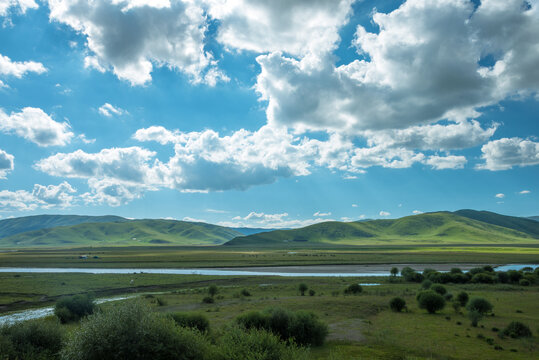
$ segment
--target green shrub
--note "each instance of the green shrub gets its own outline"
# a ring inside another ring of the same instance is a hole
[[[85,316],[89,315],[93,313],[95,308],[94,299],[90,293],[85,295],[77,295],[60,299],[55,306],[55,315],[59,318],[62,323],[66,323],[72,321],[76,321]]]
[[[209,295],[212,297],[214,297],[218,292],[219,291],[217,286],[213,284],[209,286],[208,291]]]
[[[501,333],[501,335],[505,336],[509,336],[512,338],[531,337],[532,333],[529,327],[526,325],[522,323],[517,321],[512,321]]]
[[[396,312],[400,312],[406,307],[406,303],[405,300],[399,297],[395,297],[390,300],[389,305],[391,309],[392,310]]]
[[[411,282],[417,282],[419,283],[423,281],[424,277],[421,273],[417,273],[416,271],[409,267],[405,267],[401,270],[401,274],[405,279],[406,281]]]
[[[453,298],[453,294],[451,293],[447,293],[443,295],[444,299],[447,301],[451,301]]]
[[[469,302],[467,307],[468,311],[476,311],[482,314],[483,315],[488,313],[492,311],[493,307],[491,303],[487,300],[483,298],[474,298]]]
[[[303,311],[293,312],[279,308],[271,308],[261,312],[250,312],[237,317],[236,322],[247,329],[264,329],[278,335],[283,341],[292,338],[294,342],[300,345],[310,345],[317,346],[322,345],[328,333],[327,325],[320,321],[315,314]]]
[[[236,318],[236,322],[247,329],[269,329],[269,316],[258,311],[251,311],[241,315]]]
[[[350,295],[351,294],[357,294],[361,293],[363,289],[362,288],[360,284],[354,283],[355,284],[351,284],[344,290],[344,294]]]
[[[443,296],[443,294],[444,296],[447,292],[446,288],[443,285],[437,284],[435,284],[431,286],[430,289],[431,290]]]
[[[423,291],[419,293],[416,297],[420,308],[426,310],[431,314],[443,309],[445,306],[445,301],[443,297],[439,294],[431,290],[426,290],[428,291]]]
[[[431,281],[427,279],[428,280],[424,280],[421,285],[423,289],[427,290],[428,289],[432,286],[432,281]]]
[[[217,341],[217,353],[214,358],[217,360],[309,360],[309,353],[306,349],[300,348],[293,344],[288,345],[284,342],[276,335],[266,330],[260,329],[253,329],[247,330],[240,327],[232,327],[226,329],[223,336]]]
[[[510,282],[514,283],[518,283],[518,281],[522,278],[522,274],[519,272],[515,270],[510,270],[506,272],[509,278]]]
[[[190,328],[194,328],[203,333],[208,333],[210,330],[210,325],[209,321],[205,316],[201,314],[189,313],[182,313],[178,312],[170,314],[170,315],[175,322],[178,326]]]
[[[471,282],[476,283],[484,283],[491,284],[496,282],[496,278],[492,275],[485,273],[477,273],[472,277]]]
[[[305,295],[305,291],[309,290],[308,289],[307,285],[304,283],[300,283],[298,287],[299,290],[301,294],[301,296],[304,296]]]
[[[519,281],[519,285],[524,286],[529,286],[531,284],[529,280],[527,279],[520,279]]]
[[[207,304],[211,304],[215,302],[214,298],[209,296],[207,296],[202,299],[202,302]]]
[[[483,313],[480,312],[476,310],[472,310],[468,312],[468,316],[471,322],[471,324],[473,327],[477,327],[478,323],[483,317]]]
[[[497,282],[502,283],[508,283],[510,280],[509,276],[507,273],[507,272],[500,271],[496,273],[496,278]]]
[[[30,320],[4,326],[0,327],[0,358],[3,360],[13,360],[17,359],[34,360],[40,360],[59,359],[58,354],[61,348],[63,339],[63,331],[57,321],[43,320]]]
[[[240,293],[243,296],[247,297],[251,296],[251,293],[246,289],[242,289]]]
[[[463,273],[461,269],[459,268],[451,268],[450,271],[451,274],[461,274]]]
[[[461,291],[457,296],[456,300],[459,302],[460,306],[465,307],[469,300],[469,296],[465,291]]]
[[[397,267],[392,267],[390,271],[391,276],[396,277],[398,275],[399,271]]]
[[[309,291],[309,296],[314,296],[316,294],[315,290],[311,289]]]
[[[73,332],[61,353],[63,360],[83,360],[106,359],[114,360],[127,359],[142,359],[163,360],[167,359],[200,360],[205,359],[211,350],[208,341],[196,330],[176,326],[173,320],[169,317],[153,312],[149,306],[140,301],[130,301],[115,306],[107,311],[94,314],[82,320],[80,328]]]

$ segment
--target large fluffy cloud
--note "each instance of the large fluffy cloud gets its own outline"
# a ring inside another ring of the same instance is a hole
[[[98,0],[90,2],[82,0],[49,0],[50,19],[67,25],[86,36],[88,48],[92,53],[86,61],[86,65],[95,67],[102,71],[110,67],[120,79],[129,81],[132,85],[142,85],[150,81],[153,68],[165,66],[188,74],[194,82],[206,82],[213,86],[218,79],[228,79],[216,69],[216,63],[212,55],[204,49],[204,35],[207,28],[207,20],[203,10],[197,3],[190,1],[134,1],[122,0],[112,1]]]
[[[38,108],[26,107],[20,112],[13,112],[9,115],[0,108],[0,131],[6,133],[16,135],[43,147],[50,146],[63,146],[70,142],[74,135],[70,130],[69,124],[57,122],[42,110]]]
[[[8,15],[9,11],[14,8],[24,14],[28,9],[37,9],[39,6],[35,0],[0,0],[0,16],[4,16]]]
[[[13,170],[14,166],[14,156],[0,149],[0,179],[4,179],[6,175],[9,171]]]
[[[537,92],[539,81],[536,68],[530,65],[539,63],[539,40],[533,35],[539,32],[539,10],[535,3],[528,9],[522,6],[522,1],[491,0],[483,2],[475,12],[472,2],[461,0],[410,0],[389,14],[375,13],[372,20],[380,29],[379,33],[369,33],[362,26],[358,26],[355,43],[358,50],[358,59],[335,68],[333,57],[329,54],[316,66],[307,58],[297,60],[278,52],[256,58],[262,69],[255,85],[262,99],[268,102],[267,115],[269,122],[289,126],[299,131],[328,129],[352,133],[368,130],[401,129],[447,119],[458,122],[477,116],[476,110],[509,96]],[[498,60],[493,68],[480,65],[482,58],[493,54]],[[489,29],[495,26],[501,30]]]
[[[518,166],[527,166],[539,164],[539,143],[531,140],[523,139],[516,137],[511,138],[504,138],[489,142],[481,147],[482,154],[481,158],[485,161],[483,164],[478,165],[478,168],[496,171],[497,170],[506,170]]]
[[[258,0],[207,0],[210,15],[219,20],[219,25],[217,38],[222,44],[231,49],[246,50],[259,53],[281,51],[297,56],[303,56],[307,54],[317,54],[327,52],[333,49],[339,38],[338,31],[346,22],[351,12],[351,4],[354,0],[301,0],[297,1],[281,0],[270,1]]]
[[[65,181],[58,185],[52,185],[44,186],[39,184],[35,184],[32,192],[24,190],[13,191],[5,190],[0,191],[0,211],[31,211],[39,208],[46,209],[55,207],[62,208],[72,206],[76,199],[73,195],[76,191],[70,184]]]

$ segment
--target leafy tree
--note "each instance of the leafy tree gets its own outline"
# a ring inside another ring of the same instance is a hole
[[[477,327],[479,321],[483,318],[483,314],[480,312],[476,310],[473,310],[468,312],[468,316],[471,321],[471,325],[474,327]]]
[[[344,290],[344,294],[357,294],[361,293],[363,289],[362,288],[360,284],[354,283],[355,284],[351,284]]]
[[[398,275],[399,271],[397,267],[392,267],[390,271],[391,275],[394,277],[396,277]]]
[[[62,298],[56,303],[55,308],[55,315],[59,318],[62,323],[66,323],[72,321],[76,321],[85,316],[89,315],[93,313],[95,308],[94,299],[93,295],[89,294],[83,295],[77,295],[69,297]]]
[[[218,287],[215,285],[213,284],[209,286],[208,291],[209,295],[213,298],[218,292]]]
[[[465,291],[461,291],[457,296],[456,300],[459,302],[460,306],[464,307],[468,303],[469,297],[469,296]]]
[[[432,285],[432,281],[431,281],[427,279],[428,280],[424,280],[421,285],[424,290],[429,289]]]
[[[484,315],[492,311],[493,307],[491,303],[487,300],[483,298],[474,298],[469,302],[467,307],[468,311],[476,311],[483,315]]]
[[[208,318],[201,314],[191,313],[185,313],[177,312],[175,313],[171,313],[170,315],[177,325],[183,327],[192,328],[196,329],[202,333],[208,333],[210,330],[210,324]]]
[[[396,312],[400,312],[406,307],[406,303],[405,300],[399,297],[395,297],[391,299],[389,304],[391,309],[392,310]]]
[[[0,327],[0,358],[8,360],[14,359],[37,360],[43,360],[58,359],[58,353],[61,348],[64,334],[58,321],[40,320],[29,320]]]
[[[172,318],[153,312],[149,306],[140,301],[129,301],[114,307],[104,312],[97,313],[82,320],[80,328],[74,331],[61,352],[62,360],[92,360],[96,359],[119,360],[127,359],[154,360],[180,359],[185,360],[203,360],[211,350],[209,342],[196,330],[177,326]]]
[[[427,290],[419,293],[416,297],[420,308],[427,310],[431,314],[443,309],[445,306],[445,299],[439,294],[431,290]]]
[[[308,351],[293,344],[287,344],[281,340],[279,336],[265,329],[247,329],[237,326],[227,328],[223,335],[217,342],[218,351],[215,357],[216,360],[306,360],[310,359]]]
[[[301,294],[301,296],[304,296],[306,291],[308,290],[308,288],[306,284],[304,283],[300,283],[298,288]]]
[[[435,284],[430,287],[430,290],[434,291],[442,296],[446,294],[447,292],[446,288],[442,285],[438,284]]]

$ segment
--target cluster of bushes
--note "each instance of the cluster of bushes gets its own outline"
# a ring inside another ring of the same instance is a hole
[[[77,321],[82,318],[93,313],[95,309],[94,298],[92,294],[87,294],[83,295],[77,295],[70,297],[66,297],[61,299],[56,303],[54,311],[55,315],[59,318],[62,323],[66,323],[74,321]]]
[[[323,344],[328,333],[327,325],[320,321],[314,313],[302,311],[294,312],[279,308],[271,308],[261,312],[254,311],[239,316],[236,320],[239,325],[246,329],[251,329],[266,330],[278,336],[285,341],[292,339],[296,344],[306,346],[310,345],[314,346],[318,346]]]
[[[401,270],[401,274],[407,282],[422,282],[426,280],[435,283],[458,283],[462,284],[469,283],[483,283],[490,284],[499,283],[518,284],[524,286],[528,286],[532,284],[539,283],[539,269],[525,268],[521,270],[510,270],[506,272],[500,271],[495,271],[493,267],[488,265],[482,267],[474,268],[465,273],[460,268],[453,268],[448,272],[440,272],[433,269],[426,269],[421,273],[417,272],[409,267],[405,267]]]
[[[354,283],[355,284],[351,284],[344,290],[344,294],[347,295],[353,295],[361,293],[363,290],[360,284]]]
[[[63,332],[57,321],[32,320],[4,326],[0,328],[0,359],[5,360],[25,359],[28,360],[42,360],[55,359],[61,349],[63,340]]]
[[[80,327],[65,337],[59,321],[42,320],[30,321],[0,327],[0,360],[47,360],[51,359],[74,360],[115,359],[166,360],[170,359],[191,360],[242,360],[246,359],[275,360],[308,360],[308,350],[299,346],[293,341],[283,341],[282,334],[263,328],[247,328],[236,323],[226,328],[220,336],[209,337],[209,322],[204,316],[184,314],[164,314],[152,311],[149,305],[137,299],[119,304],[104,311],[97,312],[81,320]],[[290,313],[283,310],[270,311],[275,326],[281,326],[302,341],[308,343],[307,335],[313,328],[313,319],[316,328],[321,327],[317,319],[306,313]]]

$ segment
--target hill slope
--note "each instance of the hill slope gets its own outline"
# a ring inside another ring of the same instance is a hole
[[[436,212],[404,217],[392,220],[377,220],[345,223],[339,222],[327,222],[309,226],[299,229],[274,231],[236,238],[230,241],[225,245],[250,246],[258,245],[269,246],[281,245],[287,243],[299,244],[304,243],[317,243],[341,245],[370,245],[413,244],[437,244],[512,243],[530,243],[538,240],[539,223],[534,227],[523,227],[521,223],[514,226],[526,232],[477,220],[449,212]]]
[[[453,212],[455,214],[487,223],[509,228],[530,234],[536,237],[539,237],[539,226],[537,226],[537,222],[532,219],[519,217],[508,216],[486,211],[478,211],[466,209]]]
[[[15,218],[0,220],[0,238],[6,237],[25,232],[62,226],[70,226],[83,223],[122,222],[128,221],[127,219],[117,216],[90,216],[68,215],[38,215],[34,216],[30,216]]]
[[[170,220],[132,220],[123,222],[95,223],[85,223],[76,225],[37,230],[18,234],[0,239],[0,247],[13,247],[96,246],[141,245],[218,245],[242,234],[228,228],[204,223],[198,223]]]

